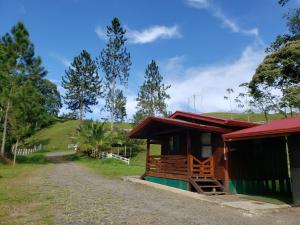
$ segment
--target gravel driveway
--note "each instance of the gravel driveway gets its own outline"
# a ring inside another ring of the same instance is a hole
[[[61,160],[55,159],[56,164],[45,167],[41,172],[42,185],[41,190],[55,196],[51,202],[52,209],[55,216],[55,223],[60,225],[69,224],[159,224],[173,225],[177,224],[234,225],[250,225],[267,224],[300,225],[300,219],[299,210],[292,209],[258,215],[248,214],[242,211],[205,202],[189,198],[162,190],[119,180],[111,180],[95,174],[90,170],[73,162],[68,162]]]

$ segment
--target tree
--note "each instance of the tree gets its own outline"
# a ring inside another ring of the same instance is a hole
[[[69,110],[75,111],[79,110],[79,117],[82,122],[83,117],[85,112],[92,112],[90,106],[98,104],[97,96],[98,97],[102,96],[102,87],[97,70],[96,62],[91,58],[91,56],[86,50],[82,50],[82,51],[79,55],[75,57],[69,68],[65,72],[65,74],[62,79],[62,87],[66,90],[66,94],[64,97],[65,102]]]
[[[280,93],[278,104],[274,105],[274,108],[279,112],[286,116],[286,108],[290,108],[289,109],[292,114],[294,104],[290,104],[292,103],[288,101],[290,99],[284,96],[288,93],[289,88],[293,86],[298,86],[300,83],[300,38],[297,40],[291,41],[287,43],[282,47],[266,56],[262,63],[258,67],[249,85],[250,90],[252,95],[257,97],[264,96],[259,93],[264,91],[263,89],[267,88],[272,89],[269,93],[272,96],[275,91]]]
[[[107,30],[106,34],[108,39],[106,46],[101,52],[99,64],[105,74],[106,100],[105,108],[110,114],[110,127],[113,131],[113,124],[118,116],[124,115],[125,110],[126,98],[119,98],[123,95],[123,91],[117,88],[122,86],[126,87],[127,85],[131,63],[130,53],[126,50],[125,44],[127,40],[125,37],[126,30],[122,27],[118,18],[114,18],[110,26],[107,26]]]
[[[4,117],[3,122],[3,130],[1,148],[1,155],[4,156],[5,146],[8,126],[9,116],[12,106],[12,99],[13,99],[17,89],[25,82],[33,82],[37,79],[43,78],[47,73],[42,64],[41,58],[39,56],[35,56],[34,47],[30,41],[29,34],[25,26],[22,22],[20,22],[12,28],[10,33],[5,34],[1,39],[0,44],[0,57],[1,79],[1,83],[6,85],[2,87],[1,94],[1,103]]]
[[[92,148],[95,152],[94,158],[98,155],[99,151],[104,149],[107,145],[105,139],[106,141],[106,132],[105,125],[107,125],[103,122],[94,121],[88,120],[90,121],[85,121],[80,127],[79,131],[80,137],[80,139],[82,143],[81,147],[85,148],[85,150],[89,152]]]
[[[145,72],[144,81],[140,88],[137,99],[137,104],[138,114],[136,118],[140,117],[140,119],[150,116],[159,115],[167,115],[167,107],[166,100],[171,97],[167,94],[167,90],[172,86],[163,84],[163,76],[160,74],[158,66],[153,59],[148,65]]]
[[[231,88],[228,88],[226,89],[227,95],[224,96],[224,99],[228,101],[229,106],[230,110],[230,118],[233,119],[233,114],[232,116],[233,111],[232,102],[232,95],[234,92],[235,91]]]
[[[298,96],[297,91],[300,91],[297,87],[300,83],[300,66],[299,68],[300,60],[300,8],[290,9],[285,16],[287,20],[287,26],[290,34],[279,35],[276,39],[266,51],[268,54],[263,61],[258,67],[249,85],[251,94],[258,100],[258,97],[272,99],[272,102],[275,102],[271,108],[287,117],[287,111],[289,110],[291,115],[293,115],[293,110],[297,109],[299,105],[296,101],[299,98],[292,98],[291,93],[295,96]],[[284,7],[290,0],[279,0],[278,2]],[[263,89],[268,89],[268,95],[272,95],[272,97],[265,94],[260,94],[266,91]],[[279,93],[277,96],[273,93]]]

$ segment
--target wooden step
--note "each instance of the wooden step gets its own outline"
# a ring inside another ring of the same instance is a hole
[[[218,191],[216,192],[203,192],[203,194],[208,195],[222,195],[226,194],[226,192]]]
[[[203,178],[192,178],[194,177],[190,178],[190,183],[196,190],[199,193],[207,195],[220,195],[225,194],[223,186],[219,181],[214,178],[205,179]]]
[[[199,185],[202,189],[202,187],[205,188],[222,188],[222,186],[218,185]]]

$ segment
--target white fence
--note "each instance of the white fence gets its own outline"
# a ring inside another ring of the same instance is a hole
[[[68,149],[73,148],[75,152],[76,150],[76,153],[79,147],[79,144],[68,144]]]
[[[16,155],[28,155],[41,150],[42,149],[42,145],[40,144],[41,145],[35,146],[32,148],[18,148],[16,151]]]
[[[130,162],[130,159],[116,154],[103,152],[100,154],[100,158],[114,158],[122,161],[128,164],[129,166]]]

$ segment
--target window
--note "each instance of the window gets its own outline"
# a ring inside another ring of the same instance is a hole
[[[212,154],[211,137],[211,133],[202,133],[201,136],[201,157],[203,158],[207,158],[211,156]]]
[[[180,136],[178,135],[173,135],[175,136],[171,136],[169,140],[169,149],[171,153],[176,154],[180,152]]]

